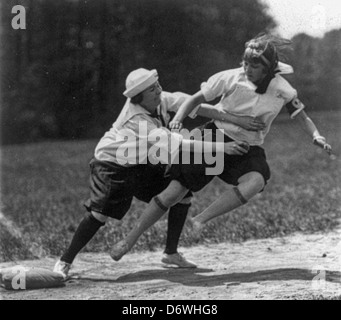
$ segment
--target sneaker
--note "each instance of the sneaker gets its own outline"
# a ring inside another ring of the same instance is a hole
[[[123,240],[114,245],[110,253],[111,258],[116,261],[119,261],[128,251],[129,253],[130,248],[128,244],[125,240]]]
[[[197,265],[192,262],[188,260],[180,253],[177,253],[173,254],[164,254],[164,255],[161,261],[165,264],[166,267],[171,267],[176,266],[179,268],[197,268]]]
[[[70,278],[69,273],[68,275],[70,268],[71,270],[71,264],[69,263],[64,262],[60,260],[58,260],[54,267],[53,272],[55,272],[61,274],[63,276],[64,280],[65,281]]]

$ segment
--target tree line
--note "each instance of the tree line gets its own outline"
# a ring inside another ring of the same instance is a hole
[[[3,144],[40,141],[47,139],[74,139],[99,137],[110,127],[125,102],[124,91],[125,79],[129,72],[140,67],[157,69],[163,89],[167,91],[181,91],[192,94],[198,90],[200,83],[216,72],[239,66],[245,42],[260,32],[275,30],[276,22],[267,12],[267,6],[260,1],[249,0],[29,0],[6,0],[1,7],[1,37],[2,43],[1,64],[1,140]],[[293,38],[293,51],[287,55],[296,72],[292,81],[299,91],[303,101],[312,109],[334,109],[340,107],[341,30],[334,30],[321,39],[301,34]],[[26,7],[26,30],[14,30],[11,26],[11,8],[18,4]]]

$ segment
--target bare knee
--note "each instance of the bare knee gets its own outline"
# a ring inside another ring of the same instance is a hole
[[[263,177],[260,173],[256,172],[250,172],[241,177],[238,182],[239,182],[238,188],[241,193],[246,200],[250,200],[251,198],[257,194],[262,191],[265,186],[265,181]]]
[[[188,190],[177,181],[173,180],[169,185],[162,193],[158,195],[159,200],[160,199],[164,206],[168,207],[168,208],[173,206],[179,202],[181,201],[188,191]]]

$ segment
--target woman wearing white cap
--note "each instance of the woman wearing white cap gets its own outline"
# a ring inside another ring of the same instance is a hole
[[[233,155],[224,154],[224,172],[218,177],[232,186],[225,192],[204,211],[192,219],[193,236],[198,236],[205,223],[246,203],[254,196],[263,190],[270,176],[270,171],[262,145],[273,121],[285,104],[292,119],[297,118],[305,130],[312,138],[315,144],[330,152],[332,148],[321,135],[312,121],[303,110],[304,106],[297,97],[297,91],[280,75],[293,72],[292,67],[278,61],[278,50],[281,46],[288,45],[290,41],[273,37],[268,35],[261,35],[246,43],[242,64],[240,68],[224,71],[214,75],[201,85],[201,90],[186,100],[179,110],[170,124],[170,128],[175,129],[181,128],[183,119],[197,106],[221,97],[220,102],[214,107],[242,118],[250,115],[254,121],[249,122],[250,127],[260,119],[265,125],[263,129],[258,131],[247,130],[237,123],[227,122],[222,119],[210,123],[205,127],[214,131],[218,129],[224,130],[225,142],[242,140],[247,142],[250,146],[249,152],[237,157]],[[153,199],[141,217],[138,227],[134,228],[123,241],[116,244],[111,251],[115,260],[119,260],[134,244],[140,235],[183,195],[189,191],[198,191],[206,185],[204,167],[180,164],[172,166],[170,173],[173,180],[165,190],[155,198],[158,203]]]
[[[72,263],[79,252],[93,237],[100,227],[104,225],[108,217],[121,220],[129,210],[134,195],[137,199],[147,202],[166,188],[170,181],[169,177],[165,176],[165,165],[153,165],[153,146],[156,142],[149,138],[154,136],[167,137],[163,142],[158,141],[158,148],[165,149],[169,153],[169,143],[176,141],[183,150],[198,150],[197,143],[202,145],[209,144],[211,148],[203,147],[203,151],[208,150],[237,155],[242,155],[247,151],[243,142],[231,143],[214,143],[186,140],[180,134],[171,132],[166,127],[170,120],[169,111],[176,112],[181,105],[189,95],[179,92],[173,93],[163,92],[158,80],[157,71],[140,68],[130,73],[127,78],[125,95],[127,100],[120,114],[110,130],[101,139],[95,149],[94,157],[90,163],[91,172],[90,183],[90,197],[85,204],[88,214],[81,222],[74,235],[69,247],[55,265],[54,271],[60,273],[67,278]],[[190,268],[197,267],[193,263],[185,259],[177,250],[180,235],[187,216],[191,194],[186,192],[170,210],[169,215],[166,247],[162,261],[167,265],[175,265],[179,267]],[[197,114],[235,120],[236,118],[208,107],[204,107],[197,110]],[[243,125],[248,128],[248,121],[244,121]],[[180,150],[174,150],[175,154]]]

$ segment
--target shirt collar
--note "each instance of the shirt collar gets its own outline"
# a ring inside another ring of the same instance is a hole
[[[128,98],[119,116],[115,122],[117,127],[121,127],[122,126],[128,121],[135,116],[144,114],[151,115],[151,113],[140,105],[131,103],[130,98]],[[156,107],[159,108],[159,107],[160,106]]]
[[[264,94],[266,91],[271,81],[275,76],[277,74],[290,74],[294,72],[293,67],[290,65],[286,64],[282,62],[278,62],[277,68],[275,70],[274,74],[270,75],[268,75],[258,87],[253,84],[253,82],[252,84],[255,88],[255,92],[262,94]],[[242,69],[243,74],[245,78],[248,83],[250,83],[252,82],[248,81],[243,67],[241,67]]]

